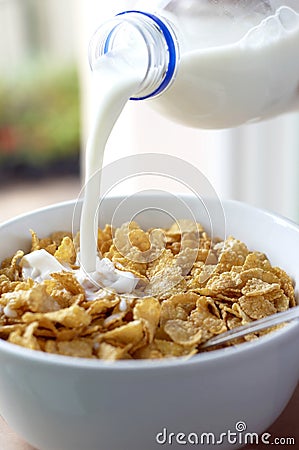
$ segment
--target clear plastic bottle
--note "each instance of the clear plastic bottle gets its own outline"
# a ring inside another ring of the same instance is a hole
[[[124,11],[100,27],[91,40],[90,51],[90,60],[92,68],[103,54],[121,50],[130,58],[133,65],[146,64],[145,76],[132,100],[148,100],[154,108],[175,121],[194,127],[203,128],[228,128],[269,118],[299,108],[299,0],[166,0],[156,2],[139,2],[140,8],[133,11]],[[150,10],[142,6],[149,3],[152,5]]]

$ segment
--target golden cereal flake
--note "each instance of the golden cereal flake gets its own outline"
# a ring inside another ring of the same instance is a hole
[[[292,280],[287,274],[284,270],[278,267],[272,267],[272,272],[278,277],[281,287],[283,290],[285,294],[289,299],[290,303],[291,308],[292,307],[296,306],[296,303],[294,289],[294,284]]]
[[[20,328],[10,333],[8,340],[11,343],[15,344],[34,350],[40,350],[40,347],[37,339],[34,335],[34,333],[38,326],[38,322],[32,322],[23,330]]]
[[[258,295],[256,296],[263,295],[269,293],[275,292],[276,291],[280,291],[280,285],[277,283],[268,283],[260,279],[256,278],[252,278],[247,281],[245,285],[242,289],[242,294],[246,296],[246,295],[253,296]]]
[[[23,315],[23,319],[25,322],[38,321],[44,318],[49,320],[54,323],[58,323],[66,327],[72,328],[76,328],[89,325],[91,321],[91,317],[86,310],[81,307],[77,305],[71,305],[70,307],[51,312],[43,313],[32,313],[28,312]]]
[[[99,252],[100,250],[101,255],[103,255],[108,252],[113,242],[113,230],[111,226],[112,225],[106,225],[104,229],[98,229],[98,237],[97,241]]]
[[[234,266],[239,266],[243,265],[249,252],[246,245],[240,241],[231,236],[225,240],[221,245],[217,244],[220,251],[218,256],[219,258],[217,266],[217,272],[226,272],[230,270]],[[217,246],[213,247],[217,249]]]
[[[18,289],[18,285],[15,290],[15,291],[2,294],[0,301],[0,304],[4,305],[10,308],[11,311],[19,312],[22,313],[26,311],[38,312],[43,313],[51,311],[57,311],[59,307],[58,303],[48,294],[45,285],[41,284],[34,284],[33,286],[27,289]]]
[[[83,339],[77,338],[79,339],[75,339],[64,341],[49,341],[46,343],[45,350],[50,353],[55,353],[60,355],[77,357],[84,358],[93,358],[93,342],[87,339]]]
[[[257,295],[251,296],[247,295],[240,298],[239,301],[240,306],[245,313],[252,319],[260,319],[264,317],[268,316],[277,312],[274,304],[270,300],[265,299],[263,295]]]
[[[121,326],[114,329],[103,334],[102,338],[106,342],[112,345],[123,347],[129,344],[133,347],[137,347],[142,345],[145,336],[143,324],[141,320],[133,320],[133,321]]]
[[[165,332],[168,334],[175,343],[184,346],[193,346],[199,344],[202,340],[202,330],[198,327],[195,326],[193,322],[189,321],[185,321],[178,319],[174,319],[176,320],[171,320],[167,321],[164,327]]]
[[[73,241],[70,237],[67,236],[62,239],[61,243],[56,251],[55,250],[54,256],[59,262],[69,264],[67,265],[72,265],[75,263],[77,255]]]
[[[161,306],[158,300],[152,297],[144,297],[146,298],[139,299],[136,303],[133,309],[133,320],[141,320],[144,324],[148,342],[150,343],[152,342],[159,322]]]
[[[112,345],[105,342],[101,342],[96,349],[96,354],[99,359],[101,359],[109,361],[113,361],[127,359],[131,359],[131,357],[128,353],[132,346],[131,344],[126,345],[128,346],[122,347],[117,347]]]
[[[59,282],[61,286],[73,295],[76,295],[81,294],[85,299],[85,290],[76,278],[74,274],[70,272],[62,271],[64,272],[56,272],[51,274],[52,278],[53,278],[58,282]]]
[[[210,338],[211,336],[219,334],[227,330],[225,322],[221,319],[217,308],[213,300],[209,297],[201,296],[197,301],[196,308],[191,312],[190,319],[194,324],[194,326],[202,330],[202,337],[204,341]]]

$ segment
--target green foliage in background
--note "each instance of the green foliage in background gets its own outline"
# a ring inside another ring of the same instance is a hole
[[[71,65],[57,67],[36,64],[20,73],[16,73],[9,79],[0,76],[0,164],[8,160],[20,161],[25,164],[37,166],[44,165],[51,161],[78,154],[80,145],[79,102],[79,87],[76,69]]]

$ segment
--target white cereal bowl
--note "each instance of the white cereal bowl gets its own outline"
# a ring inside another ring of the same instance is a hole
[[[275,421],[285,407],[298,383],[299,369],[299,322],[293,322],[283,329],[252,342],[229,348],[198,355],[189,360],[139,361],[122,361],[111,363],[46,354],[22,348],[0,340],[0,413],[8,423],[21,437],[40,450],[149,450],[164,447],[181,448],[184,443],[191,445],[202,438],[203,442],[200,448],[210,448],[214,438],[218,441],[222,433],[235,432],[240,445],[229,443],[224,433],[218,447],[225,449],[241,447],[245,442],[245,433],[260,434]],[[224,201],[223,205],[226,221],[226,233],[244,241],[250,249],[265,252],[274,265],[279,265],[291,275],[296,283],[296,297],[298,302],[299,270],[299,227],[289,221],[270,213],[233,201]],[[42,237],[56,230],[71,230],[75,202],[67,202],[36,211],[7,222],[0,227],[1,259],[12,254],[15,250],[28,247],[30,227]],[[101,222],[109,222],[121,199],[105,199]],[[185,196],[184,201],[193,212],[197,220],[206,225],[197,199]],[[150,226],[164,226],[166,223],[153,223],[150,212],[143,220]],[[133,198],[135,208],[144,209],[147,200]],[[166,201],[176,201],[160,196],[155,199],[163,209]],[[213,210],[214,201],[206,201],[207,209]],[[130,218],[122,216],[118,218],[124,222]],[[214,433],[208,436],[202,433]]]

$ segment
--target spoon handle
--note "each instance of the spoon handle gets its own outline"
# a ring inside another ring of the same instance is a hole
[[[207,341],[200,346],[201,349],[210,348],[208,347],[217,346],[226,343],[234,339],[246,336],[248,334],[256,332],[261,331],[268,328],[294,319],[299,318],[299,306],[295,306],[285,311],[273,314],[264,318],[249,323],[220,334],[220,335],[212,338]]]

